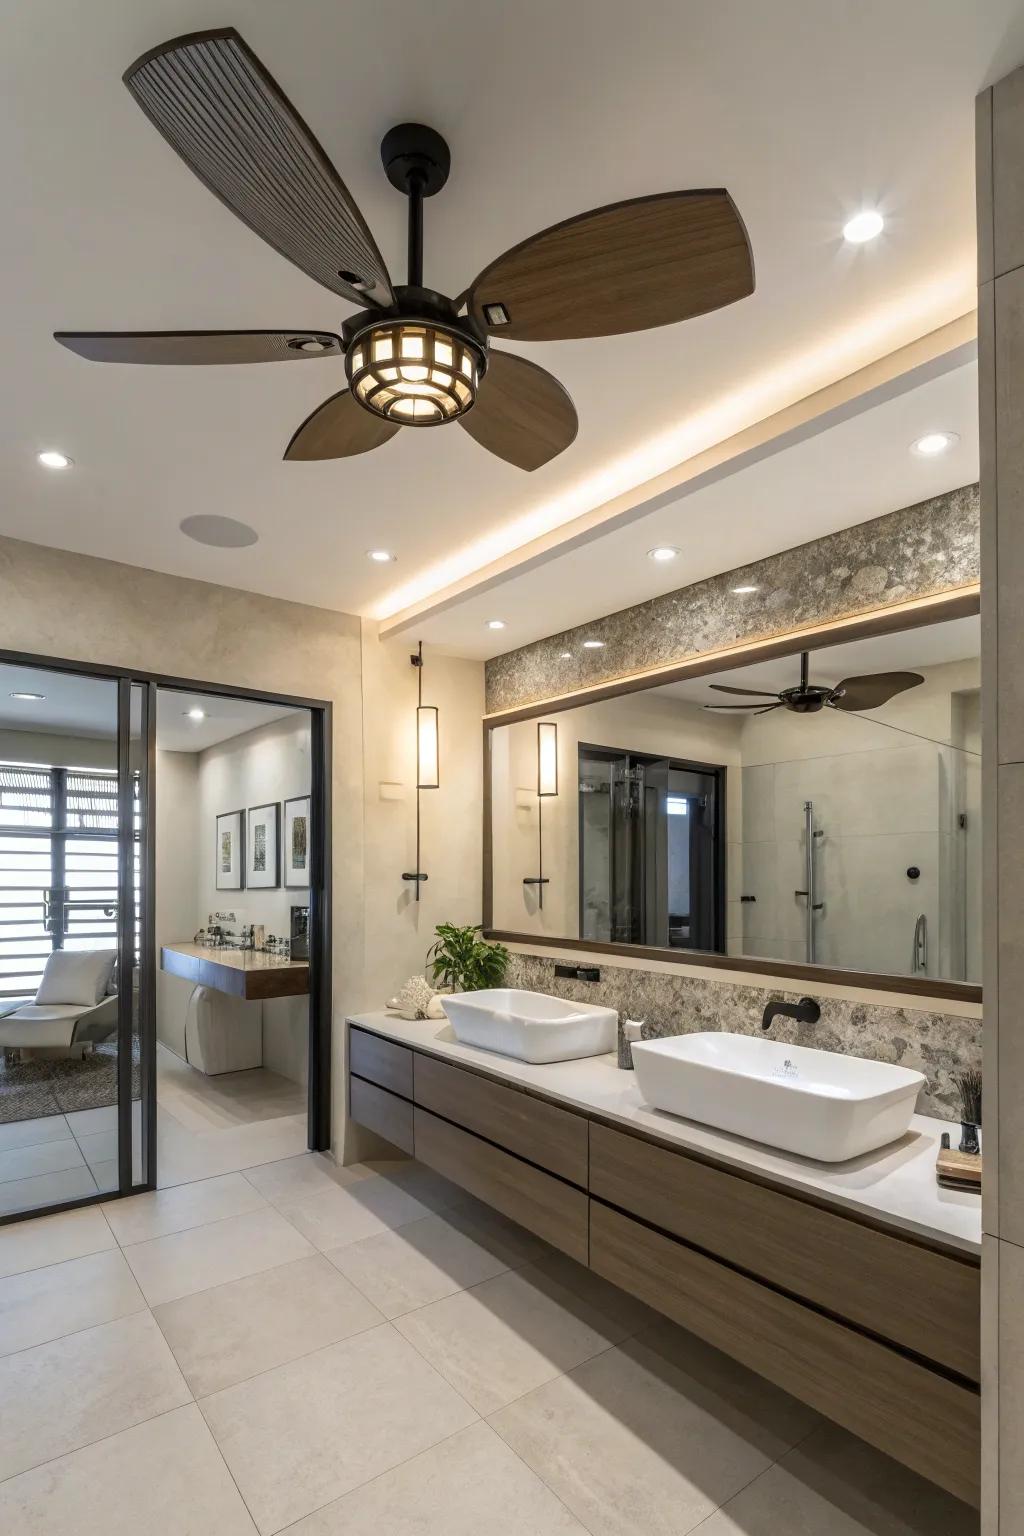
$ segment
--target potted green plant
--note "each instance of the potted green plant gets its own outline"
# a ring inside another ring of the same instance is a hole
[[[505,946],[483,940],[480,925],[459,926],[442,922],[435,930],[435,941],[428,952],[427,960],[435,985],[449,988],[457,992],[481,990],[503,986],[510,958],[509,952]]]

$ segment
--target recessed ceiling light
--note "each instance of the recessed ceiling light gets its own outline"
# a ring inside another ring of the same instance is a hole
[[[748,584],[738,586],[731,589],[734,594],[741,595],[751,594],[759,590],[758,585]]]
[[[499,619],[492,619],[487,622],[487,627],[491,630],[501,630],[506,627],[505,622]]]
[[[884,220],[881,214],[875,210],[864,210],[851,217],[843,227],[843,237],[850,243],[864,243],[877,237],[884,227]]]
[[[189,719],[197,722],[206,719],[206,712],[202,709],[198,707],[193,707],[184,712]]]
[[[601,640],[597,639],[591,639],[583,641],[583,648],[593,650],[603,648],[605,643]]]
[[[34,701],[44,701],[45,695],[36,692],[24,691],[11,691],[10,697],[17,700]]]
[[[931,457],[938,455],[948,450],[958,440],[958,434],[946,431],[926,433],[912,444],[912,450],[920,456]]]
[[[391,552],[384,550],[370,550],[367,553],[369,559],[377,564],[390,563],[396,561],[397,557]]]
[[[659,563],[666,563],[671,561],[678,557],[680,551],[677,547],[669,546],[658,546],[648,551],[648,557],[652,560]]]
[[[254,529],[240,521],[229,517],[213,514],[200,514],[187,517],[179,524],[180,531],[195,541],[208,546],[224,548],[241,548],[256,544],[259,536]]]
[[[64,469],[72,465],[73,460],[61,451],[54,449],[39,451],[36,456],[39,463],[44,466],[51,469]]]

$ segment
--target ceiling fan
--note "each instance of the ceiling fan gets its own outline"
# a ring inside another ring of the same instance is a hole
[[[433,426],[456,420],[484,448],[524,470],[535,470],[568,447],[577,433],[577,413],[566,391],[551,374],[516,354],[492,349],[491,337],[535,342],[620,334],[683,321],[745,297],[754,289],[752,257],[745,229],[728,193],[722,189],[669,192],[605,206],[557,224],[500,255],[454,300],[423,285],[423,200],[444,188],[450,169],[449,147],[437,132],[420,124],[402,124],[386,133],[380,149],[387,179],[408,197],[408,284],[395,286],[363,217],[320,144],[270,74],[234,29],[225,27],[172,40],[144,54],[123,75],[126,85],[146,115],[199,179],[251,229],[323,286],[360,307],[336,333],[309,329],[135,333],[55,333],[57,341],[87,359],[105,362],[168,364],[245,363],[344,357],[349,387],[331,396],[295,431],[284,453],[287,460],[329,459],[362,453],[386,443],[402,426]]]
[[[745,710],[763,714],[782,707],[801,714],[816,713],[826,707],[848,712],[859,712],[878,708],[900,693],[922,684],[925,679],[918,673],[901,671],[849,677],[834,686],[810,684],[809,679],[809,652],[802,652],[800,658],[800,683],[774,694],[759,690],[710,684],[715,691],[773,700],[770,704],[703,705],[708,710]]]

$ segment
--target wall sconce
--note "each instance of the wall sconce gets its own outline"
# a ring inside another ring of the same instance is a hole
[[[416,721],[416,868],[414,872],[403,872],[402,880],[415,883],[415,900],[420,901],[420,884],[429,878],[421,869],[421,809],[420,796],[422,789],[439,789],[439,720],[437,707],[422,705],[422,642],[418,642],[418,652],[410,657],[411,663],[418,671]]]
[[[536,886],[538,890],[538,909],[543,908],[543,887],[550,881],[543,874],[543,853],[542,808],[543,799],[558,796],[558,767],[557,724],[553,722],[537,722],[537,785],[538,807],[538,876],[524,878],[523,886]]]

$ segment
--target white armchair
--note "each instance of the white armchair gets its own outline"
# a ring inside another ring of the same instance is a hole
[[[33,1000],[0,1007],[0,1048],[7,1050],[41,1049],[74,1052],[106,1039],[116,1030],[118,1021],[118,997],[111,989],[117,951],[109,949],[84,951],[55,950],[48,959],[44,974]]]

